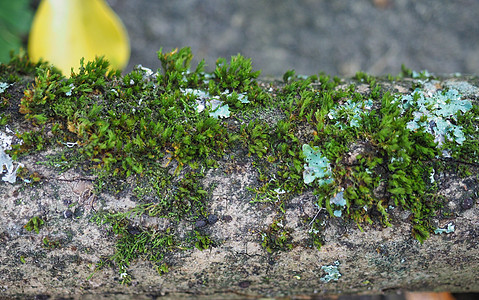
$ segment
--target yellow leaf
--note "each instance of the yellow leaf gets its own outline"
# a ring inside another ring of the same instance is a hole
[[[42,0],[34,18],[29,38],[28,49],[30,58],[34,61],[45,60],[51,63],[62,71],[64,75],[69,76],[72,68],[76,71],[80,65],[80,60],[83,56],[86,61],[92,61],[97,56],[105,56],[113,69],[123,69],[129,61],[130,49],[128,35],[121,21],[104,0]]]

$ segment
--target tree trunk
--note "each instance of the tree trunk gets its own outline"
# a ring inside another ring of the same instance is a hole
[[[264,184],[259,163],[267,161],[251,153],[239,143],[197,181],[207,193],[205,217],[178,219],[143,215],[105,219],[98,218],[98,212],[124,213],[149,201],[138,198],[138,189],[148,176],[136,175],[114,181],[109,190],[99,188],[106,179],[85,170],[80,163],[62,173],[50,158],[67,148],[53,147],[21,157],[12,164],[15,169],[20,162],[25,167],[17,172],[16,183],[0,181],[2,199],[0,207],[0,293],[5,296],[18,297],[41,295],[64,297],[110,295],[144,297],[164,295],[173,298],[231,298],[329,295],[386,293],[401,290],[426,291],[479,292],[479,207],[477,203],[477,164],[447,158],[451,167],[438,170],[432,175],[437,188],[435,193],[444,204],[429,221],[432,227],[445,230],[433,232],[421,243],[414,235],[412,213],[391,202],[386,205],[390,226],[385,226],[378,211],[371,213],[372,223],[351,221],[343,209],[343,217],[337,217],[325,208],[320,209],[315,205],[319,196],[313,193],[313,184],[307,185],[299,194],[281,190],[254,193]],[[114,256],[121,248],[125,238],[138,236],[147,232],[149,237],[156,232],[172,239],[158,248],[138,254],[121,266]],[[379,81],[383,89],[405,94],[412,92],[411,85],[417,78],[397,82]],[[177,162],[167,158],[160,164],[173,176],[185,176],[188,166],[175,173]],[[22,130],[22,115],[15,115],[10,130]],[[462,91],[463,96],[477,105],[477,87],[471,92]],[[463,78],[446,78],[435,84],[445,86],[450,82],[475,81]],[[350,146],[346,159],[355,159],[354,149],[366,148],[359,143]],[[358,84],[355,90],[363,94],[372,92],[368,84]],[[282,88],[273,82],[264,85],[278,92]],[[163,253],[160,260],[150,259],[156,251]],[[13,134],[2,130],[3,141]],[[356,162],[344,162],[344,166],[355,166]]]

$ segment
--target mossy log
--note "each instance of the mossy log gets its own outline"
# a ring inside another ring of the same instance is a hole
[[[161,296],[168,298],[243,298],[294,296],[313,297],[326,295],[388,293],[400,290],[429,291],[479,292],[479,245],[478,164],[450,157],[442,159],[449,167],[441,168],[431,175],[435,185],[435,197],[443,204],[428,220],[429,227],[441,229],[420,242],[414,232],[413,214],[390,201],[386,207],[389,216],[385,223],[380,211],[371,209],[371,223],[351,220],[345,208],[340,217],[317,205],[318,195],[309,184],[299,192],[291,193],[273,186],[259,194],[258,189],[265,184],[261,163],[269,163],[238,143],[219,157],[215,165],[205,169],[203,176],[195,181],[205,193],[205,210],[198,217],[170,218],[138,213],[120,215],[148,202],[148,194],[139,199],[139,189],[152,177],[139,174],[115,179],[108,183],[109,178],[90,171],[87,163],[77,163],[71,168],[62,168],[54,157],[69,147],[59,144],[19,157],[13,167],[23,164],[15,183],[0,181],[0,294],[4,297],[21,297],[39,295],[94,298],[103,295],[142,298]],[[398,94],[410,94],[419,79],[399,78],[395,80],[375,79],[382,88]],[[455,77],[430,80],[436,87],[459,82],[469,82],[471,90],[462,92],[475,106],[479,95],[476,77]],[[355,167],[358,154],[375,151],[363,141],[350,144],[342,162],[345,166]],[[157,163],[171,176],[185,176],[186,164],[180,171],[178,162],[166,156]],[[148,237],[162,233],[160,248],[140,246],[133,238]],[[8,125],[10,130],[20,132],[29,126],[22,115],[13,113]],[[255,118],[268,120],[273,128],[278,119],[269,107],[263,107],[255,111]],[[284,83],[264,81],[260,85],[274,97],[284,87]],[[144,253],[137,253],[122,266],[114,256],[120,251],[135,251],[135,247]],[[370,95],[372,86],[356,79],[355,93]],[[13,85],[10,90],[12,102],[21,97],[27,86]],[[95,217],[99,212],[120,213],[105,221]],[[304,126],[297,126],[296,131],[313,131]],[[156,251],[161,252],[161,259],[152,259]],[[346,86],[350,79],[342,79],[341,84]],[[2,135],[10,135],[3,126]],[[381,186],[373,194],[381,194]],[[478,118],[473,121],[477,130]]]

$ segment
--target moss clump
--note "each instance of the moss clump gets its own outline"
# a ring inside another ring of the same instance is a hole
[[[123,284],[127,284],[131,282],[131,277],[128,273],[128,268],[131,262],[139,258],[145,259],[155,264],[158,272],[161,274],[168,272],[167,264],[162,261],[166,255],[177,247],[173,228],[167,228],[164,232],[138,227],[132,226],[126,215],[119,213],[115,214],[101,213],[96,215],[93,219],[98,225],[109,224],[111,229],[112,233],[118,236],[115,253],[111,256],[102,258],[97,264],[95,272],[107,266],[116,267],[119,271],[119,281]]]
[[[164,86],[179,79],[178,70],[174,69],[171,74],[157,76],[156,83],[144,81],[141,70],[135,71],[121,78],[116,74],[108,73],[108,63],[100,59],[82,66],[80,72],[67,79],[62,79],[60,75],[48,69],[41,70],[33,88],[26,91],[20,107],[20,112],[25,114],[27,119],[32,120],[40,129],[36,131],[23,134],[24,144],[18,149],[17,154],[27,151],[35,144],[38,151],[45,143],[44,135],[51,130],[55,135],[56,139],[50,142],[78,143],[80,154],[91,159],[96,166],[114,174],[123,173],[128,176],[134,173],[139,174],[146,168],[169,153],[181,166],[186,163],[192,163],[195,157],[207,159],[213,154],[225,149],[229,138],[225,130],[216,119],[196,113],[195,101],[180,91],[181,84],[174,89],[170,87],[167,92]],[[185,82],[197,73],[185,74]]]
[[[118,183],[128,177],[133,177],[133,188],[140,204],[133,210],[125,213],[101,212],[93,218],[98,224],[109,224],[113,233],[119,237],[117,252],[113,257],[103,259],[100,266],[112,261],[119,268],[121,275],[125,273],[130,261],[141,256],[159,263],[162,258],[152,252],[159,253],[158,247],[164,247],[163,235],[174,236],[173,232],[167,234],[153,233],[149,228],[142,228],[137,235],[127,232],[131,216],[147,215],[151,217],[168,218],[176,223],[182,220],[193,221],[207,217],[207,197],[209,192],[199,183],[206,168],[215,166],[217,162],[238,138],[235,130],[228,130],[228,123],[213,113],[218,102],[234,114],[248,107],[263,106],[271,97],[261,89],[256,81],[259,72],[252,72],[251,61],[239,55],[232,57],[230,61],[219,59],[213,74],[203,72],[204,62],[200,62],[194,71],[189,70],[192,54],[189,47],[165,53],[161,50],[157,53],[163,68],[157,72],[139,67],[130,73],[123,76],[108,69],[108,62],[101,58],[91,62],[82,61],[79,72],[66,79],[56,70],[44,64],[31,65],[26,57],[14,58],[9,65],[2,65],[2,70],[11,73],[31,72],[35,75],[33,84],[27,88],[19,106],[19,111],[30,122],[31,128],[18,135],[24,143],[15,145],[11,153],[15,157],[44,149],[51,146],[66,148],[48,162],[62,170],[81,165],[83,170],[97,174],[96,192],[104,191],[119,192]],[[204,250],[213,244],[209,237],[198,231],[192,231],[191,237],[186,241],[175,242],[175,250],[182,243]],[[174,175],[169,171],[172,165],[176,166]],[[196,93],[205,95],[201,100]],[[122,282],[128,282],[127,278],[122,278]]]
[[[38,234],[41,227],[44,225],[45,221],[41,218],[37,216],[33,216],[24,226],[24,228],[28,231],[34,231]]]
[[[282,219],[278,219],[273,221],[268,228],[268,229],[261,233],[262,247],[264,247],[267,252],[270,253],[278,251],[287,251],[292,249],[293,247],[291,234],[292,230],[285,227],[282,222]]]
[[[463,151],[470,153],[477,150],[477,106],[467,113],[467,117],[454,113],[457,126],[463,126],[468,147],[463,146],[463,140],[452,139],[440,146],[435,140],[435,136],[425,127],[410,129],[410,123],[418,117],[418,107],[404,107],[397,101],[402,98],[382,89],[375,78],[364,73],[358,73],[355,78],[361,83],[369,83],[369,94],[358,93],[353,81],[347,84],[323,75],[295,79],[294,72],[287,72],[284,77],[287,83],[282,89],[280,109],[284,116],[273,128],[268,129],[272,134],[261,140],[262,134],[255,134],[257,138],[248,144],[259,158],[266,157],[271,163],[260,174],[270,174],[262,179],[265,184],[255,190],[258,195],[264,195],[266,191],[283,190],[282,201],[286,201],[298,193],[311,188],[317,196],[317,208],[328,211],[330,217],[344,216],[353,220],[360,226],[364,222],[372,224],[376,219],[386,226],[391,226],[389,211],[395,207],[399,207],[412,213],[413,236],[422,242],[433,230],[431,219],[442,204],[442,199],[438,194],[435,180],[431,179],[436,169],[440,169],[444,162],[438,161],[445,149],[460,156]],[[320,151],[330,163],[323,172],[332,172],[329,182],[314,181],[310,183],[302,173],[307,166],[307,161],[300,149],[305,146],[313,146]],[[310,233],[315,244],[320,246],[320,220],[315,217],[311,222]],[[332,201],[340,194],[345,203],[343,208]],[[280,216],[284,214],[284,204],[274,203],[280,208],[278,212]],[[255,145],[272,145],[267,148],[261,147],[261,153],[255,150]],[[423,74],[418,76],[423,80],[430,78]],[[260,121],[254,128],[263,128]],[[471,155],[466,161],[474,160],[475,155]]]

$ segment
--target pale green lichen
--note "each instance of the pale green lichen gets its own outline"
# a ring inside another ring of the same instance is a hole
[[[455,225],[453,223],[449,223],[446,228],[438,228],[434,230],[434,233],[437,234],[447,233],[451,233],[455,231]]]
[[[251,102],[249,101],[247,96],[243,93],[239,93],[238,95],[238,99],[241,103],[246,104]]]
[[[11,85],[9,84],[4,82],[0,82],[0,94],[5,92],[5,90]]]
[[[337,281],[338,281],[342,274],[341,275],[338,268],[340,264],[340,262],[339,261],[335,261],[333,265],[323,266],[322,265],[321,270],[325,271],[327,274],[321,278],[319,279],[324,282],[328,282],[332,280]]]
[[[212,96],[207,92],[197,89],[192,89],[188,88],[183,91],[184,93],[189,94],[196,98],[196,109],[199,113],[203,111],[206,107],[210,107],[210,111],[209,116],[217,119],[220,118],[228,118],[230,115],[229,105],[220,100],[220,96]],[[238,101],[244,104],[250,103],[247,96],[243,93],[235,93],[237,92],[230,93],[229,90],[226,90],[220,94],[229,97],[237,97]]]
[[[463,95],[467,97],[477,95],[479,94],[479,88],[476,87],[465,81],[454,81],[450,80],[452,81],[446,81],[444,85],[450,89],[454,89],[456,90]]]
[[[12,184],[16,182],[16,174],[18,169],[23,166],[23,164],[19,164],[15,167],[13,159],[9,155],[5,153],[5,150],[11,149],[12,137],[0,131],[0,175],[3,175],[1,179],[6,182],[12,183]]]
[[[211,111],[209,115],[214,118],[218,119],[219,118],[228,118],[230,115],[229,106],[228,104],[224,104],[226,105],[219,106],[213,111]]]
[[[305,143],[302,147],[303,154],[307,163],[304,166],[303,177],[304,183],[308,184],[312,182],[317,178],[319,185],[324,185],[329,184],[333,182],[331,167],[329,161],[326,157],[323,157],[321,153],[317,147],[312,147]]]
[[[75,87],[75,86],[73,83],[69,85],[70,89],[67,91],[65,93],[66,96],[71,96],[73,91]]]
[[[456,115],[460,112],[464,113],[472,109],[472,103],[468,100],[461,100],[462,97],[457,90],[452,89],[445,92],[437,92],[430,96],[426,96],[422,91],[417,90],[411,95],[406,95],[401,98],[402,107],[404,111],[413,110],[412,115],[414,119],[407,123],[407,128],[413,131],[423,129],[434,136],[437,143],[440,147],[446,139],[452,140],[461,145],[466,140],[461,127],[455,124],[457,120]]]
[[[359,127],[363,116],[366,112],[371,110],[373,103],[371,99],[366,100],[357,102],[354,102],[350,99],[345,103],[334,110],[331,110],[327,117],[338,122],[334,125],[339,127],[340,129],[344,129],[344,123],[349,121],[349,127]]]
[[[344,193],[343,191],[339,191],[334,197],[330,199],[330,204],[333,204],[343,208],[346,206],[346,200],[344,197]],[[333,214],[337,217],[341,217],[342,215],[342,210],[340,209],[336,209]]]

